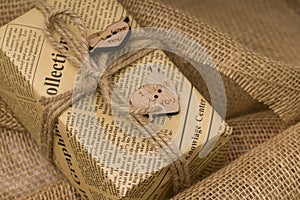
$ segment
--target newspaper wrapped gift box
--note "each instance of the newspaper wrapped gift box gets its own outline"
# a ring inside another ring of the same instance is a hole
[[[59,117],[55,130],[53,150],[55,163],[79,192],[83,196],[93,199],[165,199],[172,189],[172,184],[170,170],[170,164],[164,164],[164,158],[151,154],[151,151],[155,151],[147,140],[133,136],[125,123],[116,123],[111,111],[110,105],[97,93],[80,100],[75,106],[69,108]],[[27,13],[4,26],[0,30],[1,49],[0,53],[1,63],[1,88],[0,86],[1,96],[8,104],[39,145],[42,140],[40,133],[41,127],[41,119],[44,107],[40,105],[39,100],[42,96],[51,97],[65,92],[73,88],[78,70],[69,64],[67,57],[55,51],[43,33],[44,22],[43,15],[36,9],[32,9]],[[161,132],[168,135],[172,142],[183,154],[189,162],[189,170],[192,177],[196,178],[202,175],[211,166],[218,165],[220,161],[219,156],[223,154],[222,150],[228,140],[231,130],[216,112],[203,97],[190,83],[162,51],[156,50],[128,66],[113,77],[116,86],[130,95],[141,86],[146,75],[150,73],[149,64],[161,64],[161,74],[173,79],[180,105],[180,112],[167,118]],[[48,2],[56,8],[70,8],[80,14],[84,21],[89,34],[102,29],[126,15],[126,11],[116,0],[90,1],[79,2],[75,0],[71,1],[56,1]],[[205,159],[198,156],[200,151],[210,140],[212,135],[217,134],[219,138],[215,147]],[[147,167],[155,166],[159,167],[143,173],[129,171],[135,165]],[[96,110],[93,118],[85,105],[92,105]],[[134,158],[131,153],[121,154],[122,150],[129,152],[138,152]],[[131,25],[134,29],[139,26],[132,18]],[[110,145],[121,150],[112,152]],[[216,124],[222,120],[221,130]],[[101,128],[103,134],[98,134]],[[60,42],[64,43],[62,37]]]

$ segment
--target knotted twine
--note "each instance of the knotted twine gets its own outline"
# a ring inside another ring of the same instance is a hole
[[[99,66],[88,56],[89,52],[89,45],[87,39],[87,35],[84,24],[80,16],[76,13],[67,9],[55,9],[45,2],[39,1],[36,4],[36,8],[41,11],[45,18],[45,25],[44,32],[52,46],[59,52],[66,56],[66,57],[73,66],[79,69],[83,67],[94,70],[97,69],[103,71],[97,89],[103,96],[107,103],[111,101],[111,97],[113,90],[112,84],[109,81],[109,77],[128,65],[154,50],[145,48],[137,51],[129,52],[115,60],[106,70],[104,66]],[[51,98],[43,97],[40,100],[40,104],[44,106],[44,112],[42,118],[42,135],[41,150],[51,160],[52,156],[52,148],[54,127],[57,119],[69,106],[91,92],[95,87],[91,84],[86,84],[75,93],[71,90]],[[176,194],[180,190],[190,186],[190,178],[188,168],[188,163],[185,157],[180,155],[178,150],[168,144],[170,140],[167,135],[157,134],[154,137],[147,129],[146,131],[151,138],[150,142],[155,144],[156,147],[161,148],[165,145],[164,152],[165,155],[175,162],[170,164],[171,173],[173,184],[173,189]],[[139,123],[138,115],[148,114],[151,108],[144,108],[140,109],[129,107],[129,112]],[[65,24],[63,17],[69,17],[76,26],[79,31],[79,36],[76,36]],[[56,39],[54,36],[54,30],[66,41],[68,48],[63,47]],[[91,78],[97,78],[90,73]]]

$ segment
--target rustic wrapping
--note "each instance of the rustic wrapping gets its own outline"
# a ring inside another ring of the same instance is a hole
[[[299,1],[293,0],[281,1],[277,0],[261,1],[246,0],[212,1],[174,1],[173,5],[192,14],[195,18],[188,16],[179,10],[175,10],[169,6],[163,6],[159,3],[136,1],[127,1],[127,7],[143,25],[159,25],[166,24],[193,35],[189,26],[198,27],[203,36],[200,41],[208,45],[212,54],[217,54],[222,67],[230,66],[229,72],[247,69],[241,76],[232,74],[227,80],[232,83],[232,87],[227,87],[228,105],[230,116],[239,115],[246,112],[253,112],[254,108],[259,110],[264,109],[251,96],[267,104],[280,115],[281,119],[272,111],[260,112],[232,119],[228,121],[234,129],[228,161],[236,160],[215,174],[206,178],[189,189],[177,195],[175,199],[203,198],[204,199],[300,199],[299,181],[300,177],[299,165],[300,161],[299,153],[300,139],[299,124],[287,129],[288,125],[282,119],[296,124],[299,120],[299,57],[300,49],[299,42],[300,32]],[[52,164],[43,159],[30,136],[18,122],[4,103],[0,100],[0,199],[76,199],[76,192]],[[29,9],[29,1],[25,0],[1,1],[0,10],[1,14],[0,25],[6,23]],[[237,52],[244,56],[235,58],[236,65],[227,63],[228,53],[225,49],[233,44],[238,44]],[[276,82],[262,83],[259,74],[269,80],[273,77],[277,77]],[[239,83],[250,95],[239,88]],[[187,77],[192,80],[194,76],[190,73]],[[283,87],[274,87],[278,84],[284,83]],[[206,24],[214,25],[218,29],[214,29]],[[165,23],[164,19],[169,19],[170,23]],[[266,141],[277,134],[279,135],[268,141]],[[205,22],[198,23],[199,18]],[[159,20],[152,20],[157,16]],[[278,74],[271,70],[278,70]],[[264,86],[271,87],[264,90]],[[253,81],[255,77],[260,80]],[[235,107],[240,108],[234,111]]]

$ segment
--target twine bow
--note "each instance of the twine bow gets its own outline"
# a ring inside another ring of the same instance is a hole
[[[65,9],[53,9],[51,6],[44,2],[40,1],[36,3],[36,8],[41,11],[45,18],[45,27],[44,32],[52,46],[59,52],[65,55],[72,65],[79,69],[85,67],[95,69],[99,69],[95,62],[88,58],[89,51],[88,49],[89,45],[87,39],[87,34],[81,18],[73,11]],[[50,160],[52,156],[53,130],[57,119],[73,102],[82,98],[94,89],[94,85],[87,84],[75,93],[71,90],[51,98],[41,97],[40,102],[44,107],[44,113],[42,119],[42,141],[41,148],[43,153],[48,155]],[[153,51],[153,49],[144,49],[127,53],[116,60],[106,69],[104,65],[99,67],[104,71],[98,84],[98,89],[107,102],[111,102],[111,97],[113,90],[113,88],[109,81],[109,77],[118,71],[140,58]],[[165,149],[165,155],[176,161],[170,165],[173,183],[175,192],[190,185],[190,179],[187,165],[187,161],[184,156],[180,156],[175,149],[171,147]],[[158,134],[154,136],[150,134],[153,143],[159,148],[165,146],[169,147],[168,143],[169,139],[166,135]],[[76,26],[79,31],[79,36],[76,36],[65,24],[63,17],[69,17]],[[129,112],[134,116],[148,113],[150,108],[140,109],[130,108]],[[55,30],[66,42],[68,46],[67,49],[60,44],[53,35]]]

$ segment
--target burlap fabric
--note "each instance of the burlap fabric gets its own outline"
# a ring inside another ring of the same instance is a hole
[[[246,0],[212,1],[189,1],[168,1],[181,10],[175,10],[170,6],[150,1],[121,1],[142,25],[174,28],[194,37],[204,44],[215,60],[223,70],[228,100],[228,122],[234,129],[228,155],[228,165],[212,175],[207,175],[215,170],[213,166],[205,176],[199,177],[204,179],[173,198],[176,199],[300,199],[300,125],[290,125],[299,122],[299,97],[300,30],[299,1],[293,0],[281,1],[277,0],[261,1]],[[77,199],[76,191],[55,167],[41,156],[36,145],[2,100],[0,101],[0,199]],[[0,10],[1,15],[0,26],[6,23],[29,9],[31,1],[23,0],[1,1]],[[201,90],[202,84],[197,83],[200,77],[194,75],[193,71],[183,70],[187,77]],[[189,66],[186,62],[173,55],[169,55],[181,68]],[[277,76],[274,82],[261,83],[262,79],[269,80]],[[258,100],[271,107],[272,111],[261,105]],[[237,53],[235,57],[230,57],[232,50]],[[183,12],[189,12],[194,18]],[[233,72],[244,72],[239,74]],[[245,115],[243,113],[254,113]]]
[[[300,126],[299,124],[288,129],[281,134],[271,139],[263,145],[259,146],[229,165],[203,181],[194,185],[185,191],[174,197],[174,199],[199,199],[199,197],[207,199],[300,199],[299,188],[299,173],[300,151],[299,147],[300,133]]]

